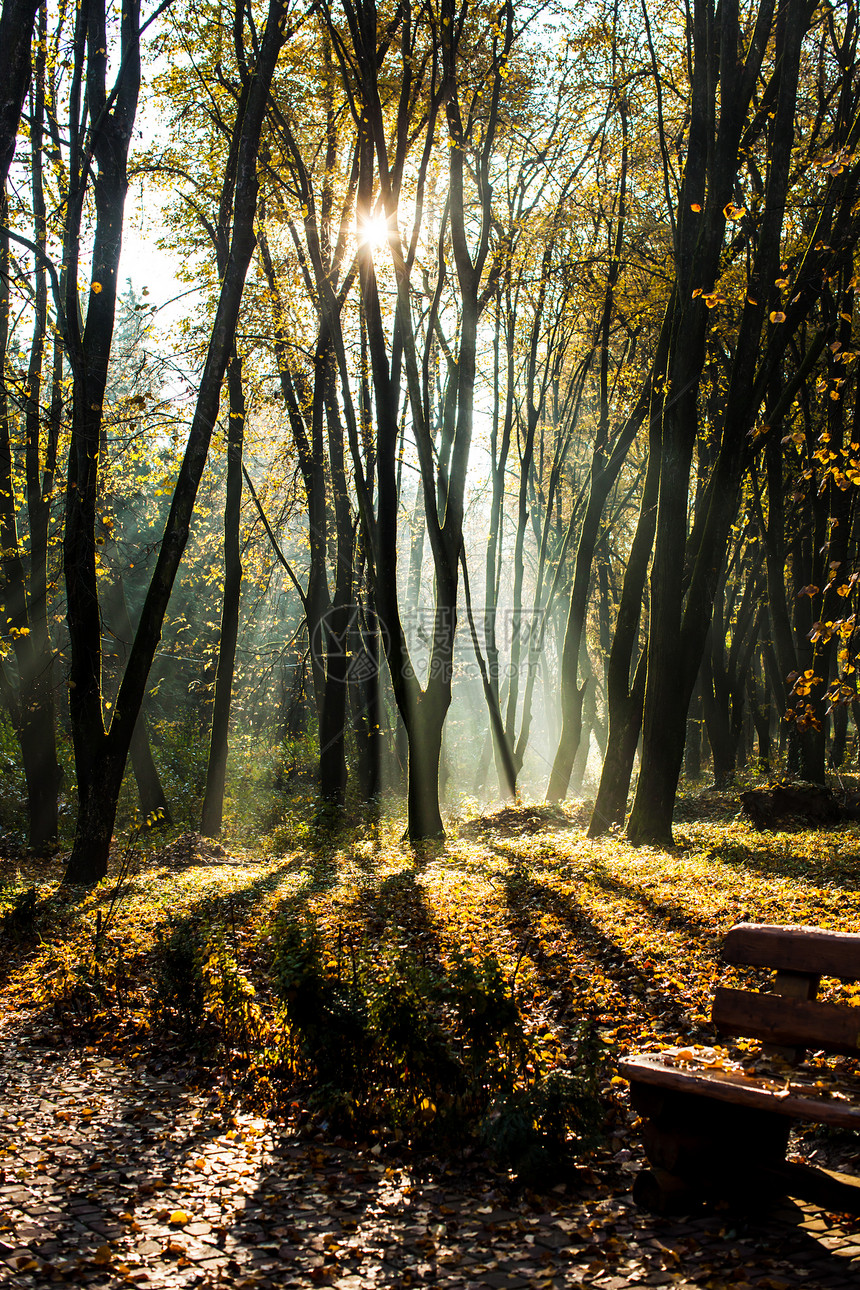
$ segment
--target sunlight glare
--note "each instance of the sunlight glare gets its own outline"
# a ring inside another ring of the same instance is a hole
[[[362,220],[359,225],[359,240],[361,244],[368,246],[375,250],[387,245],[390,237],[388,218],[384,212],[380,211],[373,214],[370,218]]]

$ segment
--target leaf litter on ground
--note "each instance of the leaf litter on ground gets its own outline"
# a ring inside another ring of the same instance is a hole
[[[860,839],[856,826],[787,835],[757,833],[738,820],[685,818],[674,850],[633,849],[616,834],[595,842],[584,837],[585,811],[526,806],[456,823],[444,847],[414,851],[398,840],[396,826],[375,825],[351,837],[335,833],[285,855],[255,854],[185,836],[142,857],[119,893],[110,878],[88,893],[58,890],[42,869],[21,860],[16,880],[0,892],[0,917],[30,888],[37,893],[29,924],[10,935],[2,985],[7,1032],[16,1036],[18,1061],[40,1066],[35,1084],[51,1082],[50,1130],[34,1143],[29,1122],[3,1151],[16,1166],[4,1192],[50,1180],[55,1161],[96,1135],[109,1109],[95,1094],[106,1079],[137,1071],[139,1101],[123,1112],[139,1155],[181,1141],[185,1175],[134,1176],[131,1199],[116,1162],[94,1153],[86,1167],[65,1161],[79,1181],[100,1183],[98,1205],[112,1212],[101,1224],[121,1234],[93,1245],[88,1261],[117,1280],[168,1260],[171,1285],[182,1270],[199,1278],[234,1273],[220,1258],[231,1242],[221,1232],[244,1175],[172,1127],[160,1104],[161,1086],[198,1088],[185,1096],[206,1142],[279,1141],[309,1169],[301,1212],[277,1249],[306,1250],[309,1232],[319,1246],[296,1284],[328,1283],[333,1275],[358,1276],[324,1244],[332,1157],[350,1183],[366,1173],[376,1198],[382,1178],[403,1179],[398,1205],[410,1187],[435,1220],[409,1236],[439,1275],[451,1221],[435,1204],[434,1185],[456,1186],[449,1205],[481,1231],[479,1197],[507,1213],[516,1232],[506,1268],[551,1280],[568,1258],[589,1282],[630,1260],[628,1283],[648,1265],[635,1232],[661,1224],[634,1214],[627,1189],[641,1159],[623,1081],[613,1074],[615,1056],[633,1048],[713,1044],[707,1021],[722,935],[738,921],[801,923],[854,931],[860,924]],[[475,1143],[453,1162],[376,1125],[355,1140],[339,1138],[308,1110],[307,1089],[273,1089],[248,1056],[222,1042],[220,1059],[202,1061],[153,1027],[151,959],[158,939],[178,918],[201,919],[218,928],[232,959],[252,986],[261,1028],[276,1015],[266,979],[271,918],[283,910],[314,921],[329,948],[338,942],[394,944],[447,963],[461,954],[494,955],[512,986],[527,1026],[549,1061],[562,1063],[584,1017],[592,1018],[609,1057],[601,1090],[607,1116],[605,1142],[582,1161],[548,1203],[491,1168]],[[855,1144],[811,1139],[797,1147],[843,1166]],[[63,1054],[78,1065],[79,1081],[65,1095],[50,1062]],[[355,1251],[349,1214],[339,1214],[337,1249]],[[536,1252],[528,1238],[531,1225],[564,1238]],[[188,1235],[215,1260],[210,1271],[182,1245]],[[465,1284],[494,1284],[490,1258]],[[68,1270],[37,1261],[48,1278],[70,1279]],[[130,1272],[117,1272],[117,1239]],[[259,1157],[244,1176],[260,1183]],[[17,1230],[14,1204],[6,1230]],[[842,1222],[846,1242],[856,1229]]]

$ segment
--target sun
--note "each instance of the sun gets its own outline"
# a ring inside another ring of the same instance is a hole
[[[390,231],[388,218],[384,212],[378,211],[369,217],[360,221],[358,225],[358,234],[359,242],[363,245],[369,246],[373,249],[378,249],[388,245],[390,237]]]

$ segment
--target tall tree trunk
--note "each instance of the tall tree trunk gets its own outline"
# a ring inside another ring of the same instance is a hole
[[[350,655],[358,664],[352,671],[350,683],[357,754],[357,770],[360,794],[364,802],[373,802],[378,796],[381,786],[383,735],[381,726],[382,708],[380,689],[380,649],[378,625],[372,606],[372,595],[368,589],[367,594],[370,603],[366,604],[363,599],[357,606],[351,632]]]
[[[656,522],[660,451],[659,434],[652,414],[649,438],[649,455],[638,520],[625,572],[607,672],[607,697],[609,732],[600,781],[588,833],[589,837],[597,837],[624,819],[635,754],[640,735],[646,672],[647,648],[640,654],[631,685],[631,675],[634,653],[639,636],[641,615]]]
[[[333,351],[327,341],[324,357],[329,450],[336,545],[335,591],[331,609],[326,618],[326,634],[328,647],[324,701],[320,727],[320,791],[324,800],[339,807],[344,804],[347,779],[345,742],[350,663],[350,636],[355,617],[352,595],[354,572],[354,533],[344,465],[343,427],[334,394],[333,379],[335,372]]]
[[[0,600],[5,611],[3,631],[15,660],[17,678],[7,677],[3,692],[21,748],[28,802],[28,832],[30,846],[39,851],[56,840],[58,828],[58,793],[62,775],[57,761],[53,653],[48,620],[48,561],[50,512],[62,407],[62,355],[58,341],[53,346],[54,366],[50,413],[43,418],[42,398],[48,319],[48,294],[45,261],[47,226],[42,157],[45,112],[46,12],[43,5],[39,17],[36,63],[29,124],[34,235],[34,278],[32,334],[26,382],[23,392],[25,482],[29,543],[24,545],[19,538],[10,410],[5,380],[0,380]],[[5,5],[0,23],[0,226],[0,365],[8,361],[10,285],[5,176],[11,153],[2,145],[3,122],[17,118],[29,73],[30,33],[22,5]],[[22,27],[11,32],[7,21],[17,8]],[[28,42],[15,52],[19,37]],[[47,420],[47,435],[42,434],[43,420]]]
[[[736,771],[735,748],[729,721],[728,696],[725,692],[725,686],[720,684],[714,673],[713,661],[706,647],[702,663],[702,691],[705,721],[712,754],[714,785],[719,791],[727,788],[733,780]]]
[[[438,686],[426,690],[420,695],[407,725],[409,755],[408,760],[407,800],[408,820],[407,837],[412,841],[440,839],[446,836],[439,803],[439,773],[442,748],[442,735],[448,704],[444,693]]]
[[[812,10],[805,0],[792,0],[775,11],[762,4],[753,38],[742,60],[738,9],[721,10],[718,23],[713,10],[697,0],[693,12],[694,57],[691,122],[684,178],[679,202],[672,331],[662,426],[662,460],[652,584],[652,613],[643,732],[643,761],[627,832],[631,843],[671,844],[673,807],[683,755],[686,714],[711,617],[711,608],[736,510],[739,485],[748,460],[749,432],[789,333],[775,324],[762,358],[762,336],[766,326],[769,290],[779,266],[783,218],[790,174],[801,45]],[[717,279],[746,118],[773,24],[775,36],[773,82],[776,94],[768,174],[758,243],[750,279],[755,294],[748,294],[732,359],[716,457],[691,535],[687,571],[687,511],[692,453],[697,434],[698,395],[706,354],[707,308],[697,292]],[[809,309],[811,300],[798,293],[799,309]]]
[[[224,588],[212,722],[205,791],[201,819],[201,834],[214,839],[221,833],[228,752],[228,739],[236,650],[238,638],[242,572],[240,542],[243,443],[246,412],[241,359],[234,348],[227,370],[228,409],[226,498],[224,516]]]
[[[684,759],[684,771],[685,779],[690,783],[694,783],[700,779],[702,771],[702,704],[701,687],[699,682],[694,690],[688,712]]]
[[[137,786],[142,816],[146,820],[159,819],[166,823],[171,823],[172,817],[153,755],[146,716],[142,706],[132,734],[129,753],[133,772]]]
[[[141,812],[145,820],[158,817],[170,823],[171,814],[152,753],[143,702],[132,735],[130,754],[133,772],[137,785]],[[122,578],[116,576],[105,595],[105,618],[116,644],[116,684],[118,686],[134,635]]]

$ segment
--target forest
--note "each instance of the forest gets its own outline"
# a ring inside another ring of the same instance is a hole
[[[442,1175],[464,1140],[471,1170],[501,1170],[526,1205],[540,1182],[581,1190],[593,1280],[614,1269],[605,1231],[641,1162],[637,1120],[615,1062],[641,1046],[705,1044],[721,937],[738,921],[856,931],[860,726],[860,386],[854,337],[860,225],[860,70],[856,0],[339,0],[3,0],[0,21],[0,843],[0,993],[22,1071],[28,1042],[75,1062],[92,1109],[96,1068],[162,1072],[248,1143],[280,1124],[322,1177],[345,1142],[399,1178],[433,1153]],[[210,1213],[197,1234],[172,1174],[148,1220],[167,1282],[215,1283],[228,1264],[196,1264],[190,1248],[226,1227]],[[124,1285],[149,1265],[94,1225],[90,1251],[60,1264],[22,1239],[9,1247],[12,1273]],[[439,1231],[417,1260],[368,1284],[441,1283]],[[330,1259],[301,1264],[292,1284],[366,1285]],[[728,1275],[732,1257],[711,1232],[711,1275]],[[797,1146],[843,1165],[843,1141]],[[765,1266],[756,1285],[805,1286]],[[647,1275],[633,1225],[619,1242]],[[16,1191],[0,1233],[16,1230]]]
[[[757,6],[636,13],[617,4],[575,15],[563,6],[277,8],[36,11],[28,4],[4,6],[4,82],[16,86],[3,120],[2,638],[4,809],[34,849],[53,844],[75,819],[67,882],[93,882],[105,874],[118,810],[171,814],[217,838],[231,804],[254,784],[312,783],[320,810],[404,798],[410,840],[444,836],[440,790],[481,802],[526,794],[555,804],[591,785],[591,837],[625,820],[634,765],[637,785],[625,831],[633,843],[668,843],[680,775],[727,785],[741,768],[780,768],[818,784],[845,764],[856,715],[856,505],[860,475],[852,335],[857,221],[855,14],[851,6]],[[122,245],[130,193],[138,219],[148,210],[189,289],[189,307],[159,331],[160,302],[123,276]]]

